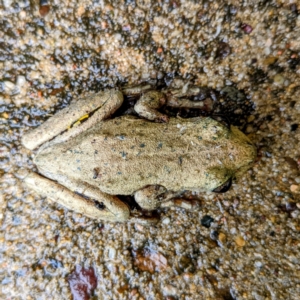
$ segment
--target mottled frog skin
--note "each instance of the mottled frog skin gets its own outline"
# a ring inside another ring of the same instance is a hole
[[[113,89],[92,95],[97,105],[91,111],[101,112],[104,116],[90,125],[79,124],[45,144],[40,149],[34,160],[39,172],[43,177],[30,172],[24,182],[39,193],[48,197],[70,208],[93,218],[111,221],[124,221],[130,219],[130,212],[127,206],[114,195],[134,195],[140,206],[146,209],[154,209],[166,202],[170,203],[185,190],[213,191],[232,179],[241,175],[251,167],[256,156],[256,149],[248,138],[234,126],[228,127],[211,118],[201,117],[187,119],[166,117],[154,110],[167,103],[166,96],[160,92],[147,92],[139,101],[134,108],[144,116],[148,114],[152,121],[132,116],[124,116],[108,120],[103,120],[119,107],[124,99],[122,93]],[[44,136],[44,129],[49,136],[49,128],[53,129],[55,135],[66,128],[64,123],[60,129],[53,128],[54,124],[70,115],[70,107],[57,117],[53,117],[47,121],[49,123],[24,137],[23,142],[28,148],[35,148],[39,136]],[[86,101],[82,100],[75,103],[76,111],[81,109],[80,101],[86,105]],[[81,113],[90,112],[85,107]],[[153,101],[159,102],[154,109]],[[76,121],[77,116],[68,123]],[[91,118],[97,118],[94,113]]]

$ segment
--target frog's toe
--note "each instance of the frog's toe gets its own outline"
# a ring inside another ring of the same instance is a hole
[[[183,208],[191,211],[195,210],[200,207],[200,202],[196,200],[189,200],[181,198],[175,198],[173,199],[162,203],[161,206],[162,207],[166,208],[167,207],[174,207],[172,206]]]

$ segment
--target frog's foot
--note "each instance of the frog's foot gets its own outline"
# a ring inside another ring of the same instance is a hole
[[[135,201],[139,204],[141,208],[148,210],[153,210],[163,205],[162,204],[162,203],[167,202],[173,198],[179,195],[178,193],[174,192],[166,191],[168,190],[164,187],[160,185],[151,185],[143,188],[135,192],[134,195]]]
[[[98,93],[92,94],[73,102],[67,107],[61,110],[37,128],[25,134],[22,139],[22,142],[25,147],[32,150],[57,136],[50,144],[62,142],[92,127],[103,120],[108,117],[118,109],[123,102],[123,94],[119,91],[111,89],[113,90],[105,90]],[[85,122],[80,122],[85,119]]]
[[[175,87],[171,86],[170,88],[163,90],[164,93],[170,96],[172,96],[178,98],[189,97],[196,96],[201,92],[201,88],[198,86],[190,86],[189,82],[185,84],[180,86]]]
[[[185,86],[179,89],[170,89],[163,91],[166,95],[167,99],[167,101],[166,105],[171,107],[184,108],[200,109],[209,112],[213,110],[213,107],[214,103],[212,99],[208,98],[205,99],[201,101],[199,101],[198,96],[200,92],[201,94],[201,90],[199,87],[195,86],[187,87],[189,86]],[[191,96],[195,98],[195,100],[190,100]]]
[[[149,91],[153,89],[153,86],[147,83],[143,84],[133,85],[123,87],[121,90],[124,95],[129,96],[137,96]]]
[[[100,190],[89,185],[82,184],[79,190],[83,193],[73,192],[60,184],[34,173],[30,173],[24,180],[25,184],[35,191],[39,194],[48,198],[78,213],[81,213],[93,219],[117,222],[123,222],[129,219],[130,214],[129,207],[120,200],[117,197],[103,193]]]
[[[156,91],[149,91],[141,96],[141,97],[137,102],[134,107],[134,110],[141,116],[149,120],[151,120],[157,122],[168,122],[169,119],[168,116],[159,112],[158,111],[159,108],[166,104],[166,99],[163,93]]]

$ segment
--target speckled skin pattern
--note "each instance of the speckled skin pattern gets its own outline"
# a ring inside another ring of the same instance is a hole
[[[197,189],[210,191],[219,186],[238,172],[245,171],[250,167],[256,155],[256,150],[247,137],[234,127],[230,130],[218,122],[210,118],[177,119],[172,117],[168,123],[156,123],[134,117],[126,116],[104,122],[66,142],[52,146],[41,151],[36,158],[35,162],[41,171],[46,170],[48,174],[61,174],[77,181],[83,181],[98,187],[104,192],[114,195],[118,194],[129,195],[146,186],[159,184],[173,191],[193,190]]]

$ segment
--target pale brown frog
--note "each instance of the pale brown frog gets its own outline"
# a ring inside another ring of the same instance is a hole
[[[142,208],[152,210],[166,203],[170,204],[185,190],[221,191],[227,188],[232,179],[242,174],[250,168],[256,156],[256,149],[248,138],[234,126],[228,127],[211,118],[201,117],[188,119],[170,118],[156,110],[164,105],[192,107],[204,105],[183,98],[184,94],[174,92],[170,98],[163,93],[156,91],[146,91],[135,105],[136,112],[145,118],[141,119],[131,116],[126,116],[105,120],[120,107],[123,101],[123,94],[119,90],[110,89],[78,100],[49,119],[39,127],[24,135],[22,142],[30,150],[42,145],[33,159],[41,175],[31,172],[25,179],[25,183],[36,192],[53,200],[70,209],[95,219],[120,222],[130,219],[130,209],[116,195],[134,195],[136,201]],[[84,122],[70,126],[89,113],[89,118]],[[133,90],[127,89],[124,93],[129,93]]]

